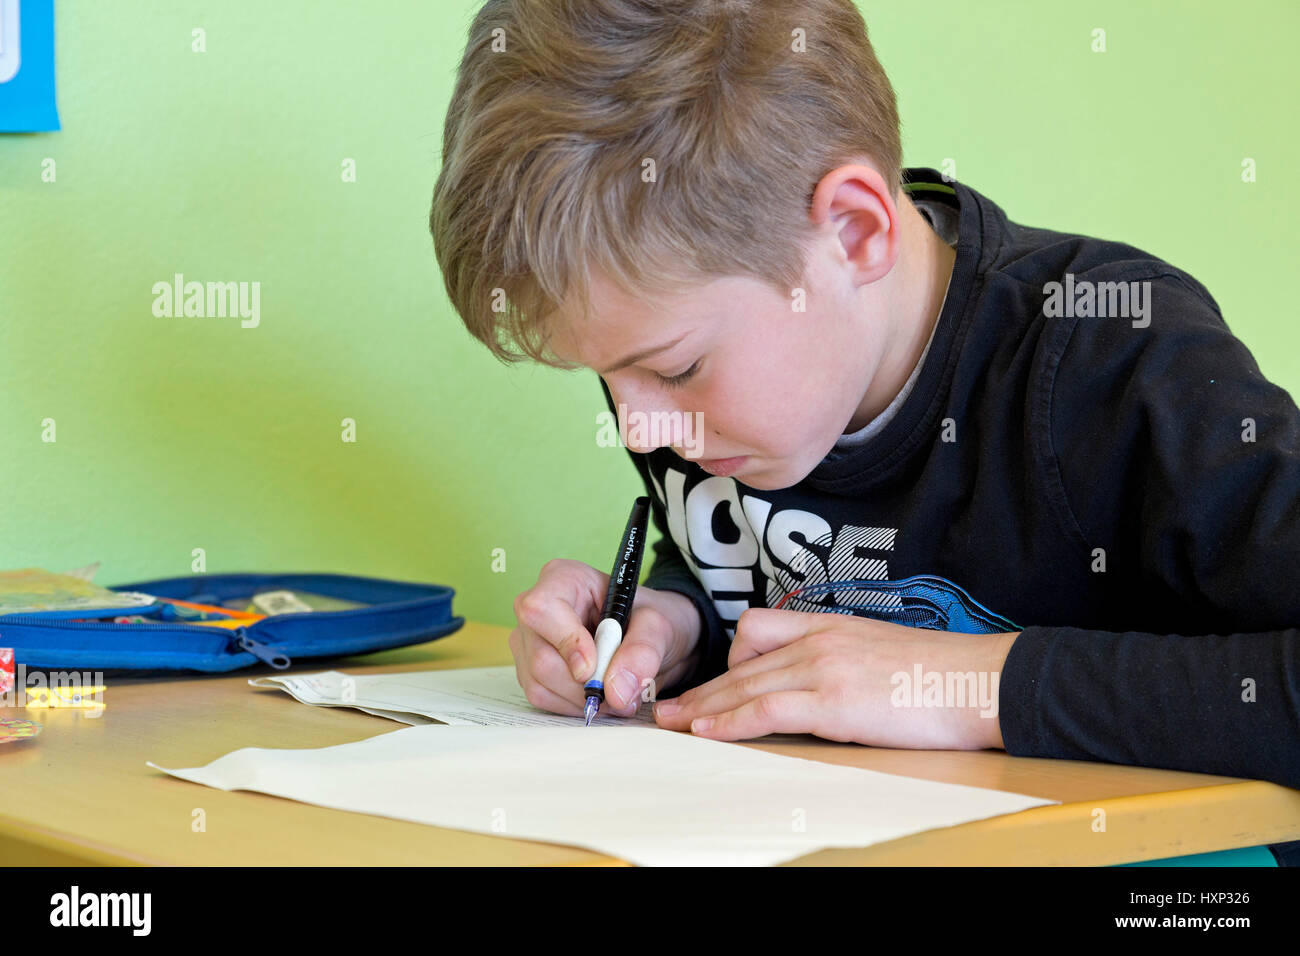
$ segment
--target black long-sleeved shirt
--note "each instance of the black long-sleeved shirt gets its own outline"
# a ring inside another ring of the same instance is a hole
[[[1098,760],[1262,779],[1300,788],[1300,412],[1286,391],[1264,379],[1248,349],[1231,334],[1208,290],[1184,271],[1130,245],[1015,224],[987,197],[928,168],[905,170],[908,194],[954,205],[960,214],[956,258],[946,299],[914,386],[887,425],[867,443],[826,458],[798,484],[782,490],[754,490],[735,479],[714,477],[666,447],[632,457],[646,484],[659,534],[646,586],[685,593],[701,611],[701,658],[696,672],[659,696],[672,697],[723,672],[736,622],[744,608],[772,606],[790,590],[829,579],[893,580],[926,574],[925,584],[896,584],[885,600],[816,598],[824,610],[848,603],[851,612],[950,630],[1019,631],[1001,673],[998,707],[1005,749],[1011,755]],[[972,625],[972,603],[990,626]]]

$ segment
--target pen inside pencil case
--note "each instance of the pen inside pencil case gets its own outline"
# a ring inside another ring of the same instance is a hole
[[[88,622],[131,624],[155,623],[200,625],[231,629],[250,625],[268,617],[284,614],[348,610],[367,607],[367,604],[299,590],[272,589],[224,599],[219,604],[213,595],[200,595],[199,601],[157,597],[155,606],[133,613],[123,613],[123,609],[106,609],[74,620]]]
[[[263,619],[266,615],[246,612],[233,609],[168,598],[156,597],[156,606],[137,613],[123,614],[120,609],[74,620],[86,622],[129,624],[190,624],[232,629],[249,625]]]

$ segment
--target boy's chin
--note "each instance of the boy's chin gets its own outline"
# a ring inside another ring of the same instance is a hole
[[[755,490],[768,491],[786,489],[799,483],[808,474],[797,469],[792,470],[786,462],[784,467],[756,467],[751,470],[744,470],[734,476],[737,482]]]

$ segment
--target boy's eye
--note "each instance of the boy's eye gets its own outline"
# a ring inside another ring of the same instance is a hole
[[[665,376],[656,374],[663,383],[668,387],[677,387],[683,384],[697,372],[700,365],[700,360],[696,360],[686,371],[674,376]]]

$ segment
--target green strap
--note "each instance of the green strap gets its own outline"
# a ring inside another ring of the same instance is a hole
[[[956,195],[954,187],[943,184],[924,182],[918,182],[903,183],[903,188],[909,192],[922,191],[930,191],[946,193],[952,195]]]

